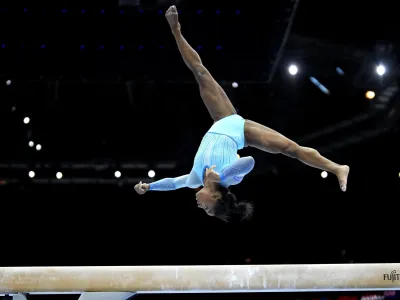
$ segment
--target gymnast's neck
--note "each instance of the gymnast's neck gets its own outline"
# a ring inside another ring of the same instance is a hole
[[[217,189],[217,183],[211,180],[206,177],[204,179],[204,187],[209,189],[213,191],[216,191]]]

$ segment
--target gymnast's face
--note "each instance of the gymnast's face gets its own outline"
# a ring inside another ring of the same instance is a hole
[[[208,215],[213,216],[214,216],[214,207],[216,203],[216,202],[220,197],[219,193],[214,191],[207,187],[203,187],[201,190],[196,193],[196,197],[197,203],[199,208],[203,209]]]

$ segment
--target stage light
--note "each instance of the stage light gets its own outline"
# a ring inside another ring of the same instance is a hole
[[[327,179],[328,173],[326,171],[322,171],[324,172],[321,172],[321,177],[325,179],[326,177]]]
[[[43,43],[40,47],[41,49],[45,49],[46,47],[45,43],[44,45]]]
[[[155,171],[154,170],[150,170],[148,173],[148,175],[150,178],[154,178],[155,176]]]
[[[233,82],[232,85],[233,88],[237,88],[238,87],[238,83],[237,82]]]
[[[33,147],[34,146],[34,142],[33,141],[29,141],[28,145],[30,146],[28,147]]]
[[[119,171],[115,171],[114,175],[115,175],[116,178],[120,178],[121,176],[121,172]]]
[[[373,100],[371,99],[375,98],[375,92],[371,91],[367,91],[365,95],[366,98],[370,100]]]
[[[6,83],[7,86],[11,85],[12,81],[11,83],[11,80],[7,80]]]
[[[120,13],[121,15],[124,14],[124,10],[120,10]]]
[[[23,124],[28,124],[30,122],[30,118],[29,117],[25,117],[23,121],[25,123]]]
[[[24,13],[28,12],[28,10],[29,9],[25,8],[23,9]]]
[[[36,145],[36,150],[39,151],[42,149],[42,146],[39,144]]]
[[[222,48],[222,46],[218,45],[216,48],[216,50],[221,50]]]
[[[220,15],[220,10],[216,10],[216,14],[219,15]]]
[[[298,72],[298,67],[295,65],[290,65],[288,69],[289,73],[292,75],[296,75]]]
[[[84,10],[83,8],[81,11],[82,14],[85,14],[86,12],[85,8]]]
[[[99,12],[102,14],[106,13],[105,12],[105,10],[103,9]]]
[[[124,46],[122,45],[120,45],[120,50],[124,50]]]
[[[379,76],[381,76],[385,74],[386,70],[386,69],[383,65],[379,65],[376,67],[376,71]]]
[[[337,73],[342,76],[345,74],[343,70],[339,67],[337,67],[336,70]]]
[[[311,76],[310,79],[311,82],[324,93],[328,95],[330,95],[330,91],[316,79],[317,78]]]
[[[99,49],[103,50],[104,49],[104,45],[100,45],[99,48]]]
[[[158,14],[160,15],[164,14],[164,11],[160,9],[159,11],[158,9]]]
[[[143,50],[144,46],[140,45],[139,48],[139,50]]]
[[[198,48],[196,49],[201,50],[202,48],[202,46],[200,45],[196,47]]]
[[[202,10],[198,10],[197,13],[198,14],[202,14]]]
[[[240,15],[240,11],[238,10],[237,9],[235,13],[237,14],[235,15]]]
[[[63,8],[62,13],[66,13],[67,11],[68,10],[64,9]]]
[[[57,172],[56,174],[56,178],[59,179],[60,179],[64,176],[63,175],[61,172]]]
[[[80,45],[80,49],[84,49],[86,47],[84,45]]]
[[[35,176],[35,172],[34,171],[30,171],[28,174],[30,178],[34,178]]]

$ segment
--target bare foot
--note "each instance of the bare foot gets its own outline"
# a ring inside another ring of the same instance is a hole
[[[344,193],[347,189],[347,183],[348,175],[350,170],[349,166],[345,165],[341,165],[336,173],[336,175],[339,181],[340,188]]]
[[[180,25],[178,16],[178,12],[177,8],[173,5],[174,6],[170,6],[168,10],[166,11],[165,16],[170,26],[173,31],[178,30],[180,29]]]

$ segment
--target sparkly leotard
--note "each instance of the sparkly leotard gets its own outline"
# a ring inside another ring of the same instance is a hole
[[[237,115],[232,115],[221,120],[215,123],[205,135],[196,154],[192,170],[189,174],[174,178],[167,178],[154,182],[150,184],[150,190],[155,191],[167,191],[187,187],[192,188],[196,188],[204,185],[204,179],[205,169],[213,165],[217,166],[213,169],[220,174],[220,184],[225,187],[240,183],[245,175],[249,173],[254,168],[254,159],[251,157],[238,158],[237,153],[238,149],[244,148],[244,119]]]

